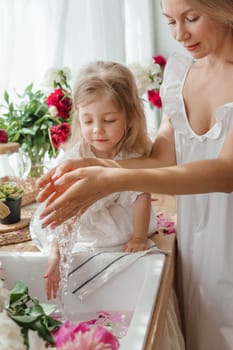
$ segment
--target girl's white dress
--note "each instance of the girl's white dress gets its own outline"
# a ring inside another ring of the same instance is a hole
[[[73,253],[82,250],[97,249],[119,250],[121,246],[128,242],[132,235],[133,230],[132,207],[140,192],[118,192],[107,196],[99,200],[95,203],[83,214],[79,220],[79,228],[75,244],[73,247]],[[32,238],[34,242],[40,250],[47,251],[49,250],[49,243],[48,234],[53,233],[41,228],[41,223],[38,218],[44,204],[41,204],[37,210],[31,223],[30,229]],[[157,225],[157,219],[152,207],[151,209],[151,218],[148,233],[148,237],[156,231]],[[79,157],[79,151],[77,146],[62,155],[61,160],[70,159]],[[138,154],[120,152],[114,159],[118,160],[127,158],[138,157]],[[93,153],[89,151],[88,157],[95,157]]]
[[[179,282],[178,287],[178,294],[183,316],[184,328],[187,350],[233,350],[233,216],[233,193],[228,194],[222,193],[209,193],[211,194],[188,195],[178,196],[177,238],[178,244],[178,262],[177,277]],[[192,62],[191,58],[175,53],[168,61],[165,70],[164,81],[161,87],[161,93],[165,114],[169,115],[175,131],[175,143],[177,163],[180,164],[198,160],[217,158],[229,130],[233,125],[233,101],[215,109],[216,123],[205,135],[197,135],[191,128],[187,118],[182,93],[183,85]]]

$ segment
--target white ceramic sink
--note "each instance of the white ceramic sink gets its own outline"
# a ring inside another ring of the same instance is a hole
[[[135,262],[98,289],[84,300],[77,299],[72,293],[68,293],[65,302],[66,311],[71,319],[76,318],[80,314],[102,310],[127,310],[133,312],[127,335],[120,340],[120,350],[143,350],[145,345],[151,319],[159,288],[164,266],[165,259],[165,255],[161,254],[149,254],[142,257]],[[42,253],[32,252],[34,253],[0,252],[0,260],[3,265],[3,276],[6,286],[10,289],[16,280],[22,280],[28,285],[30,295],[38,297],[41,302],[48,302],[44,290],[44,283],[43,276],[47,263],[47,256]],[[52,299],[52,303],[57,302]]]

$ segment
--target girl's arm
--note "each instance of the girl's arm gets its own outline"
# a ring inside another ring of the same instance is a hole
[[[149,193],[144,193],[139,196],[133,204],[133,232],[132,237],[123,248],[122,251],[129,252],[134,252],[142,250],[146,250],[148,247],[147,238],[148,232],[151,213],[151,197]]]
[[[43,277],[45,278],[45,289],[48,300],[52,298],[56,298],[58,293],[60,278],[60,272],[59,268],[60,260],[60,254],[58,242],[54,234],[53,240],[51,242],[50,253],[48,259],[48,264],[47,269]]]

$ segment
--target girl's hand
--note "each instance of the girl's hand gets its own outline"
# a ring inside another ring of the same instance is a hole
[[[49,258],[47,271],[46,272],[43,277],[45,278],[45,289],[48,300],[52,299],[53,298],[57,298],[58,294],[60,278],[59,263],[60,259],[59,255],[51,255]]]
[[[124,246],[122,249],[123,252],[132,252],[143,251],[148,249],[148,243],[147,238],[144,238],[134,237],[128,241]]]

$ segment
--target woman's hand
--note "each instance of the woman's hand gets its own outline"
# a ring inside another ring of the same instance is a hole
[[[107,180],[112,178],[111,174],[114,169],[94,166],[74,170],[70,170],[53,182],[47,184],[38,198],[47,197],[46,207],[41,213],[40,217],[42,220],[42,227],[51,226],[49,227],[54,228],[70,218],[79,216],[86,211],[86,209],[99,199],[113,192],[114,192],[113,183]]]
[[[37,202],[42,202],[48,199],[49,196],[53,194],[56,190],[54,184],[55,181],[65,174],[69,172],[77,169],[83,167],[90,166],[90,159],[83,159],[79,158],[81,159],[71,159],[63,161],[63,162],[52,169],[47,173],[40,178],[37,182],[37,187],[40,188],[40,192],[37,198]],[[72,185],[72,183],[65,183],[67,184],[63,184],[63,188],[59,188],[60,193],[64,192],[66,189]]]

